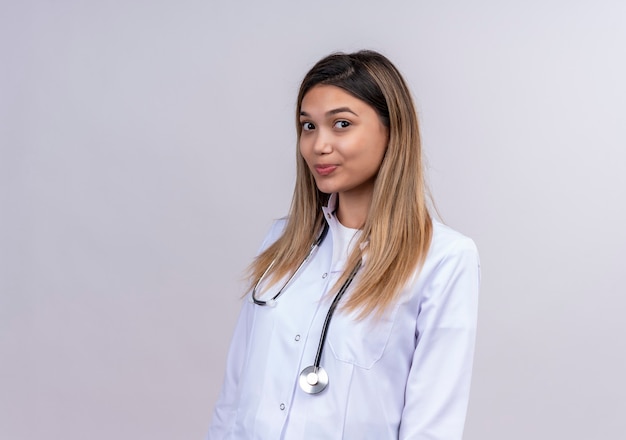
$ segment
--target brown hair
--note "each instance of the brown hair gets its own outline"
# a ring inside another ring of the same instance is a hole
[[[350,255],[345,272],[338,281],[333,291],[344,281],[361,257],[361,244],[366,242],[367,263],[363,268],[354,289],[342,307],[348,311],[357,311],[360,319],[372,313],[379,316],[392,304],[401,290],[425,259],[432,236],[432,221],[426,203],[426,187],[423,174],[420,137],[416,111],[408,88],[400,73],[386,57],[374,51],[361,51],[351,54],[335,53],[324,58],[314,65],[302,81],[297,100],[296,123],[299,144],[302,129],[299,118],[302,101],[307,92],[316,85],[332,85],[341,88],[374,108],[385,126],[389,128],[389,142],[375,182],[371,205],[359,241]],[[302,156],[297,152],[297,177],[290,212],[283,235],[256,258],[250,267],[250,281],[255,283],[274,260],[269,279],[275,281],[296,270],[299,263],[304,259],[324,220],[321,207],[326,205],[329,195],[318,191],[314,178]]]

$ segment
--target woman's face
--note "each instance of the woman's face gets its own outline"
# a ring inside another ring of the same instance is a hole
[[[317,85],[308,91],[303,98],[301,106],[300,121],[302,129],[299,146],[300,152],[314,177],[319,190],[325,193],[339,193],[340,199],[346,196],[367,194],[371,195],[376,177],[386,150],[388,141],[388,129],[382,123],[373,107],[336,86],[326,85]]]

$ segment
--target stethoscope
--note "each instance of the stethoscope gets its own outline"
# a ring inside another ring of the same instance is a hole
[[[359,260],[344,283],[342,285],[335,296],[326,315],[313,365],[304,368],[300,374],[299,379],[299,385],[302,390],[309,394],[317,394],[324,390],[327,386],[329,381],[327,373],[320,363],[328,328],[333,315],[339,301],[352,282],[362,265],[362,260]],[[274,260],[255,284],[252,290],[251,298],[254,303],[260,306],[275,306],[277,300],[283,293],[286,288],[294,278],[306,264],[310,258],[323,241],[328,233],[329,227],[325,221],[324,226],[318,237],[312,245],[307,255],[298,267],[273,297],[266,301],[260,300],[256,298],[256,292],[258,287],[261,283],[274,264]]]

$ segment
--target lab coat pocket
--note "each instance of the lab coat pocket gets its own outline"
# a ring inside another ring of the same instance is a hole
[[[328,341],[333,355],[339,361],[349,363],[361,368],[370,369],[382,356],[388,343],[398,309],[397,305],[379,318],[371,316],[358,321],[355,313],[348,313],[338,310],[331,322],[328,333]]]

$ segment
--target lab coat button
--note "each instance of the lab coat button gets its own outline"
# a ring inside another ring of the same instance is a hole
[[[285,409],[285,405],[286,404],[282,403],[280,405],[280,410],[284,410]]]
[[[300,336],[301,335],[297,334],[294,339],[296,340],[294,341],[298,341],[300,340]]]
[[[326,278],[328,274],[327,273],[323,273],[322,275],[322,279],[325,279]]]

